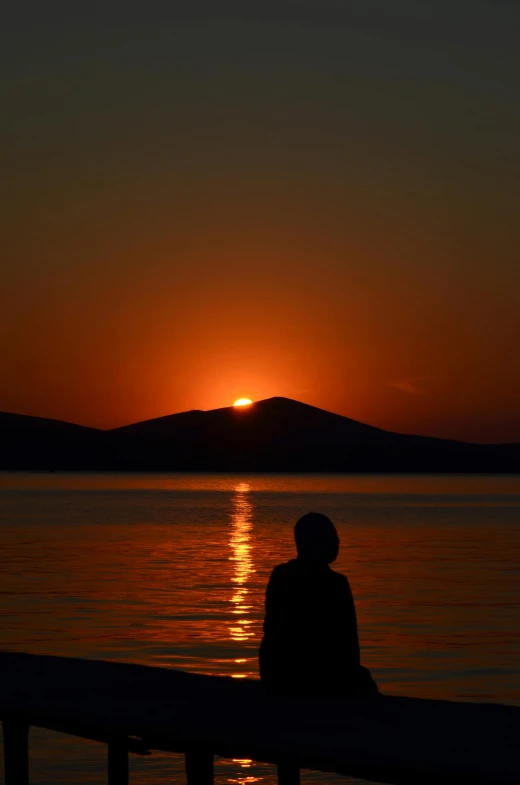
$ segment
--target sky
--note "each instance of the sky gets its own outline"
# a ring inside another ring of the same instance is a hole
[[[520,4],[515,0],[295,0],[223,2],[51,2],[12,3],[4,10],[0,43],[1,149],[0,410],[62,419],[105,428],[189,409],[208,409],[229,405],[237,398],[291,397],[390,430],[486,442],[520,441],[520,185]]]

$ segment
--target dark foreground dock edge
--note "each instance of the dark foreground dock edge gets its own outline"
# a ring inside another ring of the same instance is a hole
[[[324,700],[288,698],[266,694],[258,681],[205,676],[157,667],[0,651],[0,716],[3,726],[6,785],[29,785],[29,727],[36,726],[108,744],[108,785],[125,785],[128,781],[128,754],[147,755],[156,750],[185,754],[187,785],[213,785],[213,755],[229,758],[245,758],[277,765],[280,785],[297,785],[301,768],[354,776],[370,781],[402,785],[517,785],[520,781],[520,707],[383,696],[376,699],[344,699]]]

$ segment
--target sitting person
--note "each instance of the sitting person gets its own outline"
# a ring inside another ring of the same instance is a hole
[[[269,691],[293,695],[334,696],[377,695],[378,689],[368,670],[361,666],[356,616],[353,598],[347,578],[331,569],[328,565],[336,560],[339,550],[338,534],[330,519],[322,514],[310,513],[299,519],[294,528],[297,557],[274,568],[267,587],[265,609],[264,634],[259,653],[260,673],[262,682]]]

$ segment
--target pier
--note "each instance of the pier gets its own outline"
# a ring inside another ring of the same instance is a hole
[[[298,785],[300,768],[347,775],[390,785],[516,785],[520,782],[520,707],[486,703],[473,703],[386,696],[375,699],[305,699],[268,695],[256,680],[198,675],[171,669],[121,663],[10,652],[0,652],[0,719],[3,725],[5,785],[29,785],[29,732],[31,725],[107,744],[108,785],[128,785],[128,754],[147,755],[159,751],[185,754],[187,785],[213,785],[213,757],[240,758],[277,765],[279,785]]]

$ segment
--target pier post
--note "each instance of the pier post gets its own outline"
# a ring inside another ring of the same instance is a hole
[[[108,746],[108,785],[128,785],[129,776],[128,757],[128,747],[127,740],[123,738],[119,738],[109,741]]]
[[[187,785],[213,785],[214,777],[213,754],[204,749],[186,751],[185,756],[185,761],[187,780]]]
[[[29,785],[28,737],[29,731],[29,727],[26,723],[14,720],[7,720],[2,722],[3,732],[5,785]]]
[[[282,764],[278,764],[277,767],[278,781],[278,785],[300,785],[300,769],[296,766]]]

